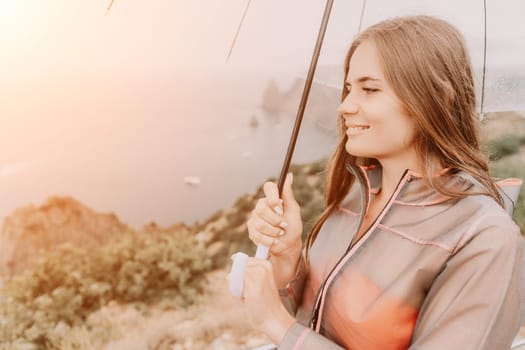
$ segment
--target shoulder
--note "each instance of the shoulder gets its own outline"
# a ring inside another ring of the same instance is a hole
[[[457,240],[452,254],[462,249],[465,245],[475,243],[480,246],[480,249],[487,248],[491,250],[498,249],[515,249],[523,244],[523,240],[521,236],[519,228],[508,213],[498,203],[488,196],[484,195],[471,195],[460,199],[454,206],[457,211],[465,214],[465,226]]]

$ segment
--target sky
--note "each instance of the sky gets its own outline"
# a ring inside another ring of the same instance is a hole
[[[307,72],[325,4],[322,0],[252,0],[230,60],[225,59],[248,0],[115,0],[111,11],[107,13],[108,0],[0,0],[0,219],[13,208],[28,203],[38,203],[51,194],[70,194],[98,209],[114,209],[127,220],[138,224],[149,217],[167,224],[171,214],[167,208],[161,216],[154,212],[155,203],[164,200],[167,207],[174,204],[160,196],[180,197],[181,192],[168,192],[167,176],[184,176],[168,165],[191,157],[206,159],[201,155],[189,155],[188,149],[204,150],[202,144],[220,149],[220,142],[243,139],[238,130],[257,108],[264,88],[270,79],[278,81],[281,90]],[[454,23],[466,35],[474,64],[479,67],[482,61],[483,1],[367,0],[364,16],[364,27],[390,16],[422,13],[439,16]],[[525,11],[525,0],[488,1],[488,66],[509,67],[525,76],[525,23],[522,18]],[[357,32],[362,1],[335,0],[319,62],[319,66],[340,66],[348,45]],[[147,203],[126,211],[121,202],[131,203],[137,197],[128,189],[144,186],[143,192],[152,191]],[[224,162],[224,166],[234,167],[243,178],[253,177],[253,182],[238,190],[253,189],[268,173],[246,175],[238,164]],[[202,137],[189,141],[183,139],[202,131]],[[92,190],[96,187],[112,189],[102,194]],[[208,155],[215,160],[224,156],[220,153]],[[147,181],[155,183],[155,189],[147,189]],[[202,175],[203,168],[199,170],[186,175]],[[145,212],[140,219],[133,219],[141,210]],[[489,78],[496,82],[499,77],[489,74]],[[169,143],[180,139],[186,143]],[[230,201],[240,193],[227,197]],[[157,178],[163,172],[166,178]]]
[[[173,70],[188,69],[206,71],[224,68],[228,49],[247,2],[246,0],[203,0],[199,1],[165,0],[146,1],[142,0],[115,0],[112,10],[106,15],[107,0],[0,0],[0,47],[2,51],[0,73],[16,80],[22,76],[41,76],[51,72],[62,75],[77,74],[109,73],[164,74]],[[304,69],[309,61],[325,3],[319,0],[252,0],[245,22],[229,65],[238,68],[243,65],[246,69],[293,69],[298,66]],[[399,14],[430,13],[452,21],[469,37],[482,37],[482,1],[465,0],[461,1],[389,1],[367,0],[365,9],[364,26],[386,17]],[[362,1],[335,1],[321,62],[339,63],[344,50],[356,32]],[[518,0],[496,1],[488,0],[489,21],[489,37],[505,38],[497,47],[507,47],[521,41],[519,46],[524,49],[525,29],[519,27],[525,8],[525,2]]]

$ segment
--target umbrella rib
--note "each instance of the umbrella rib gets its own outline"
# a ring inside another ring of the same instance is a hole
[[[226,61],[228,62],[231,55],[236,42],[238,36],[242,27],[243,23],[249,8],[251,1],[252,0],[248,0],[247,4],[245,9],[238,27],[233,39],[229,52],[227,56]]]
[[[486,69],[487,47],[487,15],[486,0],[483,1],[484,11],[484,41],[483,58],[482,81],[481,91],[480,106],[480,114],[479,118],[483,120],[484,114],[484,109],[485,81]]]
[[[359,24],[357,32],[358,35],[361,32],[362,26],[364,15],[366,4],[366,0],[363,0],[362,5],[361,11]]]
[[[111,9],[113,5],[115,0],[111,0],[107,8],[106,15],[108,14]]]

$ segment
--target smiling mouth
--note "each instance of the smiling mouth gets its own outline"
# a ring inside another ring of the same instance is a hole
[[[369,129],[369,126],[366,126],[355,125],[348,127],[346,133],[349,134],[353,134],[358,133],[365,130]]]

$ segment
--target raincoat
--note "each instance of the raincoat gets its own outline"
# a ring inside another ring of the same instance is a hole
[[[356,244],[348,248],[381,181],[381,167],[352,167],[348,168],[356,175],[356,182],[336,212],[332,213],[323,225],[311,249],[309,269],[301,256],[295,276],[280,293],[283,303],[296,318],[296,322],[288,330],[278,349],[310,350],[337,349],[368,350],[420,349],[429,350],[508,350],[520,325],[524,302],[522,271],[523,240],[518,226],[513,222],[508,212],[487,195],[471,195],[461,198],[446,197],[428,186],[419,174],[409,170],[405,171],[392,197],[373,224]],[[469,191],[481,188],[472,177],[461,172],[450,176],[446,186]],[[512,207],[512,199],[516,199],[522,182],[516,178],[498,182],[508,207]]]

